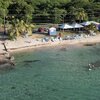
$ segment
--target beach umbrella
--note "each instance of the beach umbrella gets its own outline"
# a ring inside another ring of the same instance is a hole
[[[100,23],[94,21],[90,21],[92,24],[99,25]]]
[[[58,27],[61,29],[69,29],[73,28],[71,25],[67,24],[62,24]]]
[[[72,25],[71,23],[72,28],[82,28],[83,26],[82,25],[77,23],[73,23]]]
[[[85,21],[87,22],[80,23],[81,25],[86,26],[90,25],[92,23],[89,21]]]

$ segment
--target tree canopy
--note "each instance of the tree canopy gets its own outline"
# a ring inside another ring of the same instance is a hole
[[[23,20],[28,23],[28,22],[33,21],[38,21],[42,19],[42,17],[44,21],[52,20],[50,21],[52,22],[59,23],[60,21],[61,23],[64,18],[67,22],[70,18],[70,20],[80,20],[81,17],[81,21],[86,19],[87,18],[94,20],[97,20],[98,22],[100,15],[100,0],[0,0],[0,23],[2,23],[5,15],[7,20],[12,20],[12,16],[14,20],[15,19]],[[81,16],[76,16],[79,15]],[[58,22],[57,20],[58,18]]]

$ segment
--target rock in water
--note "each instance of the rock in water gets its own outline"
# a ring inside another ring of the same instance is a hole
[[[7,63],[3,64],[0,64],[0,70],[13,69],[15,67],[10,65],[12,64]]]
[[[8,58],[4,56],[6,55],[0,55],[0,69],[1,69],[5,68],[3,69],[8,68],[12,68],[10,69],[14,68],[14,64],[15,65],[13,61],[14,59],[12,57]]]

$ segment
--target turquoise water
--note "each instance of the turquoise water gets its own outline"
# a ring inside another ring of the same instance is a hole
[[[0,71],[0,100],[99,100],[100,98],[100,69],[99,67],[94,70],[88,71],[88,64],[90,63],[94,63],[98,62],[98,66],[99,66],[100,58],[100,45],[94,45],[96,46],[92,46],[76,47],[70,47],[64,46],[66,47],[61,46],[57,47],[46,47],[42,49],[40,48],[41,49],[30,50],[14,54],[16,63],[15,69],[3,71]]]

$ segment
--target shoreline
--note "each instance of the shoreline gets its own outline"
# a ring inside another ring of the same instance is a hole
[[[66,45],[82,45],[82,46],[86,44],[91,44],[100,43],[100,34],[99,34],[95,36],[91,36],[87,38],[76,39],[70,40],[64,40],[52,42],[53,41],[45,42],[35,42],[37,43],[32,42],[32,44],[27,38],[27,43],[26,40],[21,39],[23,38],[16,40],[18,41],[14,40],[16,41],[11,41],[7,40],[5,41],[7,49],[8,49],[8,53],[9,51],[10,53],[22,51],[30,49],[38,48],[49,47],[53,46]],[[0,42],[0,54],[4,54],[5,52],[3,49],[5,48],[3,46]],[[32,41],[32,39],[30,40]]]

